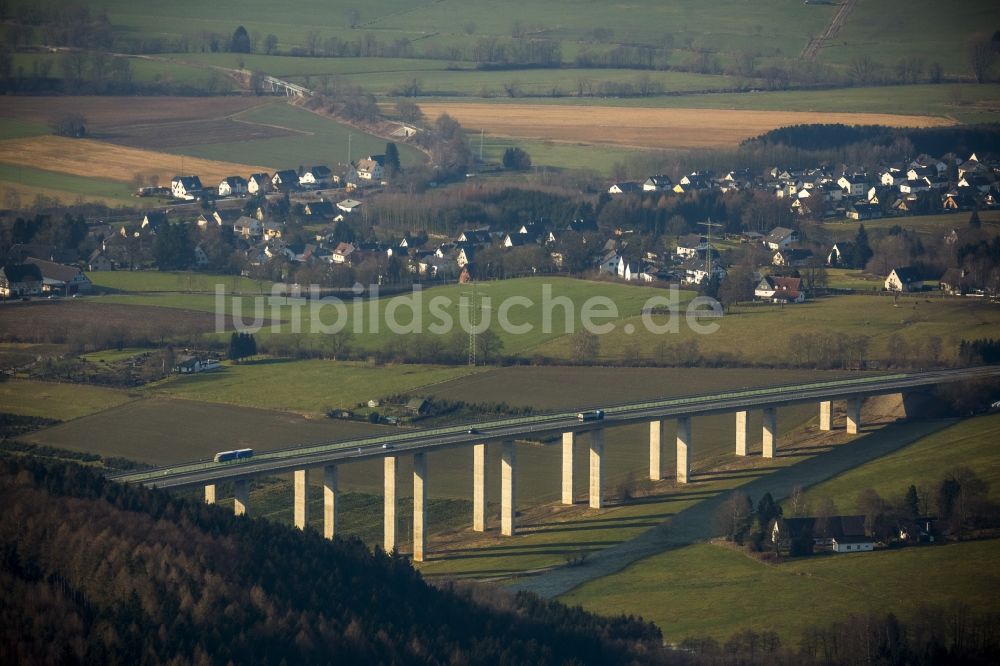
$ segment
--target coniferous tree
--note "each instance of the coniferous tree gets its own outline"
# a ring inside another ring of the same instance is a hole
[[[399,153],[396,144],[392,142],[388,142],[385,147],[384,162],[384,167],[389,177],[396,175],[401,169]]]
[[[860,224],[855,239],[854,251],[855,253],[855,262],[857,266],[862,268],[866,266],[868,262],[872,257],[874,253],[870,245],[867,233],[863,224]]]

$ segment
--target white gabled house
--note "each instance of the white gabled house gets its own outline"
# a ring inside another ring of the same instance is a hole
[[[252,195],[265,194],[271,190],[271,176],[265,172],[264,173],[252,174],[247,182],[247,192]]]
[[[785,248],[798,241],[798,233],[793,229],[782,227],[774,227],[765,238],[763,242],[770,250],[779,250]]]
[[[171,193],[174,198],[186,200],[194,200],[204,189],[198,176],[175,176],[171,181]]]
[[[899,267],[892,270],[885,281],[885,289],[889,291],[904,292],[922,291],[923,287],[923,282],[919,270],[914,267]]]
[[[646,192],[666,192],[671,190],[673,186],[672,180],[667,175],[654,175],[646,179],[642,185],[642,190]]]
[[[240,196],[248,192],[248,185],[247,180],[239,176],[232,176],[224,178],[219,184],[218,189],[218,195],[221,197]]]
[[[311,188],[321,188],[330,186],[335,181],[332,172],[329,167],[322,165],[318,165],[305,170],[298,180],[300,186]]]

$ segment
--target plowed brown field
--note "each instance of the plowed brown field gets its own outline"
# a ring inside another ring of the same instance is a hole
[[[786,112],[745,110],[636,108],[583,106],[472,103],[423,103],[419,106],[429,119],[446,112],[469,130],[485,129],[485,133],[493,136],[591,144],[609,144],[640,148],[714,148],[735,146],[741,141],[779,127],[801,124],[824,123],[839,123],[851,125],[879,124],[897,127],[922,127],[954,124],[950,120],[938,117],[863,113]]]
[[[234,175],[247,176],[251,173],[270,170],[265,167],[187,157],[121,146],[100,141],[52,136],[33,137],[0,141],[0,162],[87,177],[94,177],[131,183],[136,174],[148,177],[156,173],[161,184],[167,185],[174,175],[197,174],[206,187],[213,187],[224,177]]]

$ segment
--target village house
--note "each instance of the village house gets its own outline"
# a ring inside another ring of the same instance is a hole
[[[261,237],[263,233],[263,225],[261,221],[255,218],[241,215],[233,224],[233,230],[235,235],[248,239]]]
[[[853,197],[858,197],[863,195],[867,187],[868,182],[867,177],[863,174],[853,174],[849,175],[845,174],[840,177],[836,182],[842,188],[846,195]]]
[[[43,278],[38,266],[31,264],[10,264],[0,268],[0,296],[7,298],[17,298],[41,294]]]
[[[42,292],[68,296],[79,293],[85,293],[90,291],[92,287],[92,282],[80,268],[57,263],[31,257],[26,259],[24,263],[36,266],[42,277]]]
[[[356,172],[359,179],[367,181],[381,181],[384,170],[384,155],[371,155],[358,161],[355,167]]]
[[[175,372],[179,374],[192,374],[205,371],[215,370],[221,367],[221,363],[218,359],[204,358],[192,355],[181,355],[176,360],[174,368]]]
[[[900,267],[892,270],[885,281],[885,289],[889,291],[906,292],[922,291],[923,287],[923,282],[921,278],[919,270],[913,267]]]
[[[171,181],[171,194],[174,198],[186,200],[193,200],[201,193],[204,188],[198,176],[175,176]]]
[[[348,264],[352,263],[352,256],[355,252],[356,248],[353,244],[345,242],[340,242],[333,251],[331,255],[331,262],[335,264]]]
[[[778,276],[764,276],[755,288],[754,296],[763,300],[769,300],[776,303],[802,303],[806,297],[805,291],[801,285],[801,278]]]
[[[709,246],[703,237],[697,234],[688,234],[678,238],[675,253],[678,256],[689,259],[698,256],[699,253],[707,250]]]
[[[362,206],[362,202],[357,200],[348,198],[341,201],[336,204],[337,208],[345,213],[349,214],[354,212]]]
[[[329,187],[334,181],[334,177],[330,168],[323,165],[318,165],[305,170],[298,180],[299,185],[303,187],[312,189]]]
[[[271,190],[271,177],[267,172],[261,173],[253,174],[248,178],[247,189],[248,193],[252,195],[261,195],[265,194]]]
[[[642,185],[642,190],[646,192],[663,192],[670,191],[673,185],[672,181],[668,176],[662,175],[655,175],[649,177]]]
[[[239,176],[231,176],[223,179],[218,186],[218,195],[221,197],[242,196],[248,192],[248,185],[247,180]]]
[[[281,192],[289,192],[298,189],[299,183],[299,179],[297,173],[293,170],[288,169],[279,171],[274,174],[271,179],[271,184],[274,190]]]
[[[611,185],[608,189],[608,193],[614,195],[618,195],[638,192],[642,191],[642,186],[636,182],[619,182]]]
[[[787,247],[798,241],[798,234],[795,230],[783,227],[775,227],[763,240],[764,244],[771,250],[779,250]]]
[[[776,251],[772,257],[772,265],[783,267],[798,267],[807,265],[811,260],[813,256],[812,250],[800,248],[786,248],[781,250]]]
[[[771,525],[771,542],[782,548],[789,548],[792,542],[798,539],[812,537],[814,547],[828,549],[834,552],[852,552],[869,551],[873,549],[874,543],[865,533],[865,515],[834,516],[825,517],[778,518]]]

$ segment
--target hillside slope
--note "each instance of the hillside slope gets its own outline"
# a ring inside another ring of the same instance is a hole
[[[0,459],[0,651],[0,663],[329,663],[628,663],[640,658],[646,663],[665,663],[656,627],[629,618],[607,619],[527,595],[512,596],[478,589],[439,589],[426,584],[404,559],[370,552],[359,542],[327,542],[314,532],[303,533],[265,521],[235,517],[221,509],[176,499],[165,493],[115,484],[84,468],[4,458]]]

